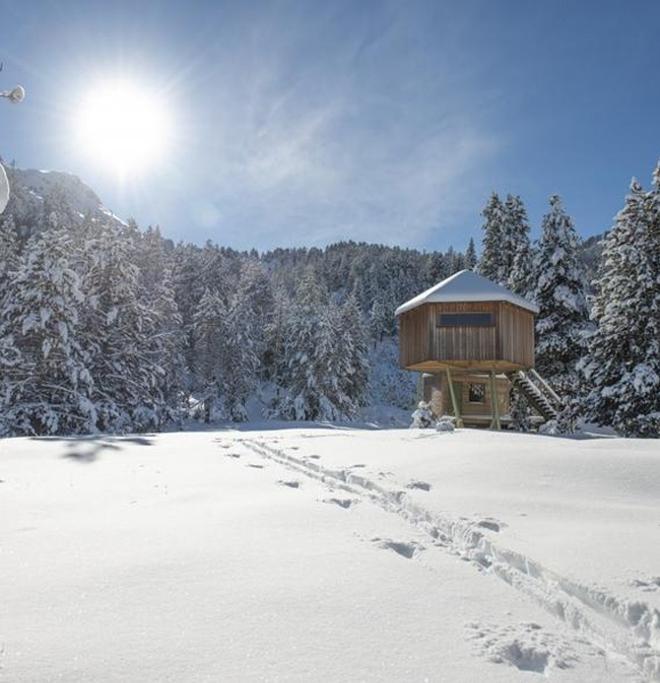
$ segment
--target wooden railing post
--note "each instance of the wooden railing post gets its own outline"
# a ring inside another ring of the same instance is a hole
[[[463,428],[463,423],[458,405],[451,377],[451,372],[449,367],[446,368],[447,381],[455,417],[456,421],[456,427]]]
[[[495,370],[490,370],[490,386],[492,409],[492,417],[491,428],[498,430],[502,429],[501,428],[499,410],[498,397],[496,387],[496,383]]]

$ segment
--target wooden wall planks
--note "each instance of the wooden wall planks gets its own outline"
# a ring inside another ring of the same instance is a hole
[[[534,366],[534,317],[531,312],[507,302],[469,302],[463,303],[437,303],[425,304],[399,315],[400,335],[400,363],[402,367],[417,369],[419,364],[424,364],[426,370],[456,363],[456,367],[467,367],[484,368],[490,366],[501,370],[510,365],[512,370],[518,367],[530,368]],[[495,316],[495,325],[487,327],[436,327],[437,314],[444,313],[469,312],[492,312]]]

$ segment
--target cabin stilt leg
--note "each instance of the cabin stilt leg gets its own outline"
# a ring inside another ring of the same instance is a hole
[[[448,386],[457,427],[462,428],[463,426],[463,422],[461,416],[452,381],[450,368],[448,366],[446,370],[447,382]]]
[[[491,429],[501,430],[498,397],[496,386],[495,370],[490,370],[490,387],[492,411],[492,416]]]
[[[424,376],[422,372],[418,373],[416,388],[416,406],[419,402],[424,400]]]

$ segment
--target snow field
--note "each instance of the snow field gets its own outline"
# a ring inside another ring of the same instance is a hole
[[[499,539],[517,525],[500,514],[455,520],[453,531],[428,504],[442,492],[442,461],[464,453],[464,467],[471,472],[469,449],[493,435],[464,431],[448,435],[394,431],[305,429],[297,430],[185,433],[128,438],[6,440],[0,444],[0,583],[9,586],[0,615],[0,681],[160,680],[164,681],[339,680],[499,681],[536,680],[540,674],[561,681],[637,681],[640,673],[607,642],[600,644],[585,627],[580,634],[552,613],[533,590],[515,590],[497,574],[508,569],[522,581]]]
[[[307,469],[323,480],[342,482],[347,489],[359,488],[384,509],[394,511],[450,550],[482,567],[531,597],[544,607],[603,647],[623,655],[640,667],[644,674],[654,679],[660,678],[660,612],[651,604],[635,599],[622,598],[594,584],[578,582],[543,565],[528,555],[496,543],[487,532],[499,532],[505,525],[491,519],[472,519],[435,513],[414,501],[382,472],[377,480],[368,477],[361,468],[357,473],[351,468],[337,470],[306,462],[282,449],[267,445],[268,439],[245,442],[257,451],[301,469]],[[412,482],[412,487],[431,490],[430,482]],[[464,455],[468,450],[464,442],[460,447],[454,444],[455,451]],[[521,435],[496,435],[509,442]],[[540,445],[539,436],[530,436],[531,444]],[[561,554],[561,546],[554,545],[554,554]],[[524,491],[524,481],[517,481],[519,488]],[[643,503],[636,491],[633,500]],[[480,432],[472,432],[467,438],[475,438]],[[430,432],[422,435],[426,440],[434,434]],[[299,450],[299,446],[288,445],[289,449]],[[555,440],[553,446],[557,447],[561,440]],[[565,536],[572,536],[568,528]],[[644,550],[644,539],[639,550]],[[398,441],[395,436],[389,443]],[[628,469],[621,463],[623,471]]]

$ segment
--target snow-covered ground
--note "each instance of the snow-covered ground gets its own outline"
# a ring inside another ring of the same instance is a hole
[[[113,438],[15,439],[0,441],[0,681],[326,681],[330,680],[483,681],[538,680],[542,675],[558,681],[622,681],[660,677],[660,446],[657,441],[608,438],[574,439],[468,430],[450,433],[325,427],[273,428],[251,425],[240,429]]]

